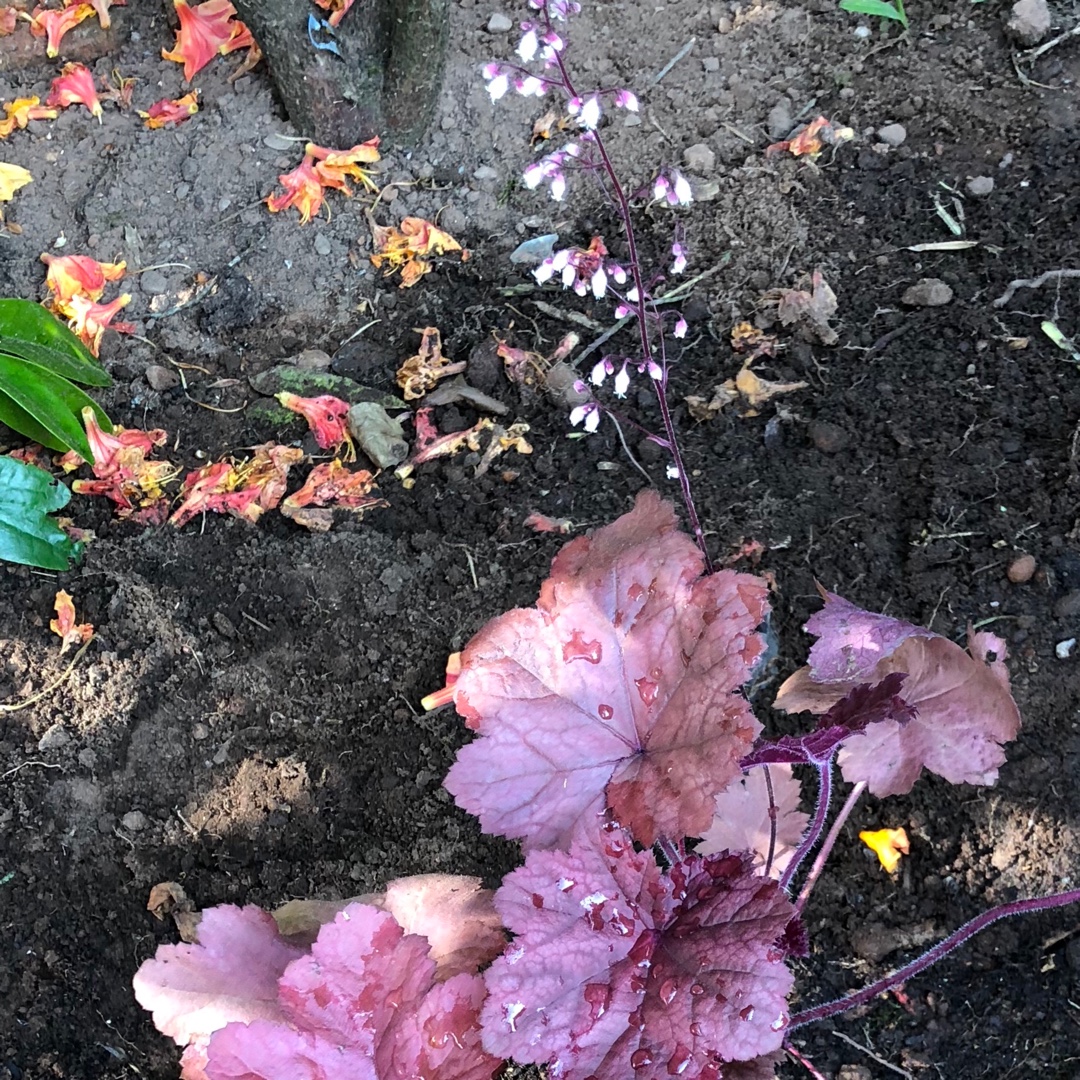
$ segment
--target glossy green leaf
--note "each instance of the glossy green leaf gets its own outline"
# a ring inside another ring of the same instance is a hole
[[[64,507],[70,499],[70,491],[42,470],[9,457],[0,457],[0,559],[53,570],[67,570],[71,561],[81,555],[83,544],[74,542],[46,515]]]
[[[0,351],[22,356],[77,382],[92,386],[108,386],[112,381],[100,362],[71,330],[39,304],[23,299],[7,298],[0,300]],[[50,359],[63,367],[51,365]]]
[[[884,0],[840,0],[840,8],[851,13],[861,14],[880,17],[897,21],[907,25],[907,19],[902,7]]]
[[[92,461],[92,453],[81,420],[81,412],[84,407],[92,407],[97,414],[100,408],[81,390],[71,382],[45,369],[7,355],[0,353],[0,394],[5,395],[26,412],[51,435],[49,440],[41,440],[44,445],[61,450],[74,449],[87,461]]]

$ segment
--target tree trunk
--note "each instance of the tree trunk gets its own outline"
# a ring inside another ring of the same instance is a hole
[[[275,86],[291,121],[303,135],[324,146],[343,149],[377,135],[391,138],[399,144],[414,145],[424,134],[433,115],[441,80],[449,17],[449,0],[357,0],[331,38],[323,29],[314,35],[317,42],[335,44],[341,55],[312,45],[308,32],[309,13],[321,20],[327,13],[313,3],[296,0],[233,0],[240,18],[246,23],[264,53]]]

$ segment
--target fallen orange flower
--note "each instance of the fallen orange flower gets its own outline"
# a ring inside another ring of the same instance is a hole
[[[397,383],[402,389],[405,400],[417,400],[433,389],[439,380],[447,376],[463,372],[466,367],[465,362],[452,363],[442,353],[440,330],[434,327],[427,327],[417,331],[423,336],[417,354],[406,360],[396,374]]]
[[[369,258],[376,268],[388,267],[385,272],[387,277],[400,269],[402,288],[410,287],[432,269],[431,256],[461,251],[463,260],[468,255],[454,238],[425,219],[410,217],[403,218],[400,228],[379,226],[369,215],[369,221],[376,253]]]
[[[274,213],[295,205],[300,213],[300,224],[307,224],[319,211],[323,201],[323,185],[314,169],[313,160],[310,156],[305,155],[301,165],[289,173],[279,175],[279,181],[286,189],[284,194],[267,196],[266,202],[269,210]]]
[[[50,621],[50,630],[62,638],[61,654],[73,646],[85,643],[93,637],[94,629],[92,623],[76,624],[76,616],[72,597],[63,589],[56,593],[54,605],[57,618]]]
[[[184,0],[173,0],[180,23],[173,51],[162,50],[162,58],[184,64],[184,78],[188,82],[219,53],[230,51],[229,44],[239,35],[247,32],[243,22],[235,21],[236,9],[229,0],[209,0],[194,7],[189,6]],[[243,47],[242,43],[232,47]]]
[[[59,76],[53,80],[50,93],[45,104],[63,109],[76,104],[82,104],[101,122],[102,109],[95,85],[93,73],[84,65],[77,63],[67,63]]]
[[[785,151],[796,157],[808,156],[813,160],[820,155],[826,145],[835,146],[854,138],[854,131],[849,127],[842,127],[834,124],[823,116],[819,116],[792,139],[774,143],[767,147],[765,152],[766,158]]]
[[[57,307],[68,319],[71,328],[87,346],[95,356],[98,356],[101,340],[106,329],[110,329],[120,333],[134,333],[135,328],[133,324],[125,322],[111,322],[115,317],[132,299],[131,294],[124,294],[107,304],[97,303],[82,295],[76,295]]]
[[[55,256],[44,252],[39,258],[48,267],[46,285],[53,297],[52,311],[62,313],[61,305],[68,303],[74,296],[81,295],[92,301],[99,301],[104,292],[106,283],[119,280],[124,276],[127,262],[111,263],[101,263],[88,256],[80,255]]]
[[[277,506],[285,492],[289,469],[304,458],[303,450],[268,443],[255,448],[254,457],[238,464],[228,461],[216,462],[188,474],[180,491],[181,503],[169,520],[172,525],[181,527],[200,513],[212,512],[225,513],[255,523],[264,512]]]
[[[314,171],[323,186],[342,190],[348,195],[353,194],[346,181],[350,177],[358,180],[372,192],[378,188],[370,178],[370,172],[361,168],[359,163],[370,164],[380,161],[378,149],[380,140],[377,136],[370,140],[343,151],[331,150],[309,142],[305,148],[305,155],[315,160]]]
[[[59,10],[47,10],[39,6],[32,12],[30,25],[33,36],[45,36],[47,40],[47,56],[53,58],[57,56],[62,38],[71,29],[96,13],[94,7],[88,3],[73,3]]]
[[[537,512],[532,512],[523,520],[523,525],[530,528],[534,531],[542,533],[551,532],[562,534],[567,534],[575,527],[571,519],[555,519]]]
[[[910,854],[910,847],[906,831],[902,828],[897,829],[885,829],[874,831],[863,831],[859,833],[859,839],[875,852],[882,867],[890,874],[894,873],[899,865],[901,854]]]
[[[348,446],[345,461],[355,461],[355,449],[347,426],[346,419],[350,404],[329,394],[311,398],[305,398],[283,391],[275,396],[283,407],[304,416],[320,448],[336,452],[343,444]]]
[[[115,101],[122,110],[130,109],[132,103],[132,97],[135,84],[138,80],[134,77],[125,77],[120,74],[119,69],[113,69],[112,76],[115,85],[110,85],[102,90],[102,97],[109,100]]]
[[[281,503],[281,513],[298,524],[314,531],[326,531],[332,526],[333,516],[331,509],[318,509],[332,506],[360,514],[372,507],[388,505],[386,500],[369,495],[376,485],[373,474],[366,470],[348,471],[338,459],[332,461],[319,464],[313,469],[303,487]]]
[[[3,107],[6,114],[6,119],[0,122],[0,138],[5,138],[16,128],[25,129],[30,120],[47,119],[55,119],[58,114],[57,110],[41,106],[37,96],[26,98],[20,98],[13,101],[4,103]]]
[[[315,2],[320,8],[331,12],[328,21],[330,25],[336,28],[340,25],[341,21],[353,4],[355,0],[315,0]]]
[[[17,9],[11,6],[4,6],[0,8],[0,37],[6,36],[12,34],[16,28]]]
[[[199,111],[198,100],[199,90],[195,89],[178,99],[163,99],[152,105],[148,111],[139,110],[139,114],[144,120],[146,129],[160,129],[170,124],[178,125]]]
[[[168,503],[164,496],[163,485],[178,474],[175,468],[169,461],[147,461],[146,456],[166,441],[166,431],[158,429],[149,432],[118,427],[110,434],[101,429],[91,408],[81,410],[93,458],[90,464],[95,480],[75,480],[71,488],[76,494],[105,496],[116,504],[120,518],[133,518],[143,524],[162,523],[167,515]],[[66,472],[79,466],[81,460],[73,450],[59,460]]]

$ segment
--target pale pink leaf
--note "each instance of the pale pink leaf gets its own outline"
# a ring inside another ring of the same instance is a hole
[[[764,767],[756,767],[734,781],[715,799],[715,817],[694,850],[701,855],[709,855],[724,851],[753,853],[755,869],[761,872],[768,857],[771,836],[770,803]],[[778,878],[788,864],[801,839],[809,820],[809,816],[798,808],[802,789],[789,764],[769,765],[776,816],[775,842],[770,875]]]
[[[256,1021],[250,1025],[231,1024],[211,1036],[206,1074],[208,1080],[379,1080],[373,1060],[361,1050],[337,1044],[312,1032],[300,1031],[283,1024]]]
[[[691,539],[677,530],[674,510],[648,489],[640,494],[633,510],[612,524],[566,545],[556,558],[535,609],[511,611],[487,624],[463,650],[461,673],[454,687],[455,706],[481,737],[461,750],[445,784],[462,807],[478,815],[487,832],[523,839],[526,849],[565,845],[577,820],[596,818],[608,805],[641,843],[650,844],[659,836],[700,835],[712,817],[714,795],[739,773],[738,762],[762,729],[740,693],[764,647],[757,629],[767,609],[765,585],[760,579],[726,570],[702,578],[703,558]]]
[[[583,828],[567,852],[533,851],[496,894],[496,906],[516,938],[485,975],[489,996],[482,1013],[485,1047],[494,1054],[524,1063],[547,1063],[562,1080],[628,1080],[660,1080],[680,1076],[717,1080],[725,1062],[751,1060],[780,1048],[788,1021],[787,996],[794,982],[778,942],[794,910],[776,883],[753,874],[748,856],[688,857],[662,873],[650,850],[636,852],[626,831],[603,826],[598,840],[589,841]]]
[[[906,674],[899,696],[915,710],[916,716],[905,724],[891,719],[872,723],[858,736],[845,743],[838,759],[846,781],[866,781],[872,794],[883,796],[909,793],[924,767],[953,783],[994,784],[1005,755],[1002,745],[1014,739],[1020,727],[1020,714],[1011,696],[1004,662],[1007,652],[1004,641],[988,633],[969,635],[970,653],[948,639],[909,624],[860,610],[833,594],[826,594],[826,607],[807,623],[807,629],[822,636],[810,652],[810,666],[798,671],[781,686],[775,705],[788,711],[824,712],[859,682],[875,683],[894,673]]]
[[[161,945],[153,958],[142,963],[132,980],[137,1001],[152,1013],[157,1029],[183,1046],[232,1022],[280,1018],[277,983],[287,966],[303,952],[280,939],[273,917],[258,907],[225,905],[204,910],[198,929],[198,944]]]

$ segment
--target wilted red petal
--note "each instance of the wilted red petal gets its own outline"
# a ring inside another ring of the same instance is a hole
[[[315,0],[316,4],[323,9],[331,12],[328,20],[331,26],[338,27],[345,15],[353,5],[354,0]]]
[[[47,10],[37,6],[31,14],[31,31],[36,36],[45,36],[47,40],[47,55],[52,58],[58,55],[61,41],[66,32],[96,13],[94,7],[88,3],[74,3],[60,10]]]
[[[96,303],[81,294],[77,294],[63,302],[57,301],[57,309],[67,317],[71,328],[87,346],[96,357],[99,353],[100,343],[106,328],[123,333],[134,333],[135,327],[131,323],[111,321],[132,299],[131,294],[124,294],[107,304]]]
[[[57,618],[50,621],[50,629],[62,639],[62,653],[74,645],[85,643],[93,636],[94,628],[92,624],[76,624],[76,615],[72,597],[64,590],[59,590],[55,597],[55,609]]]
[[[282,406],[305,417],[318,445],[323,449],[335,451],[343,445],[348,445],[346,460],[355,460],[355,451],[346,421],[350,404],[331,395],[323,395],[312,398],[305,398],[283,391],[275,396]]]
[[[275,213],[295,205],[300,212],[300,224],[305,224],[320,211],[323,200],[323,184],[313,168],[313,159],[306,155],[301,164],[289,173],[279,175],[279,181],[286,189],[284,194],[268,196],[266,200],[269,210]]]
[[[108,29],[111,25],[111,18],[109,15],[109,10],[111,6],[126,6],[127,0],[88,0],[98,16],[100,26],[104,29]]]
[[[222,46],[227,44],[232,38],[238,23],[232,21],[237,11],[229,0],[208,0],[192,8],[183,0],[173,0],[180,22],[175,45],[172,51],[162,50],[162,58],[184,64],[184,78],[188,81],[217,55]]]
[[[14,32],[16,24],[17,9],[11,6],[0,7],[0,37],[7,36]]]
[[[83,255],[55,256],[44,252],[39,259],[48,266],[46,284],[56,301],[62,303],[70,301],[74,296],[81,295],[92,301],[100,300],[107,282],[115,281],[123,278],[126,268],[125,260],[115,264],[103,263]]]
[[[148,111],[139,110],[139,114],[144,120],[146,129],[158,129],[170,124],[177,125],[185,121],[199,111],[198,98],[200,91],[195,89],[178,99],[162,99],[152,105]]]
[[[46,101],[47,105],[62,108],[66,108],[74,104],[83,104],[88,108],[92,115],[100,119],[102,115],[102,109],[95,85],[93,73],[84,65],[77,63],[69,63],[64,66],[61,75],[53,80],[50,94]]]

